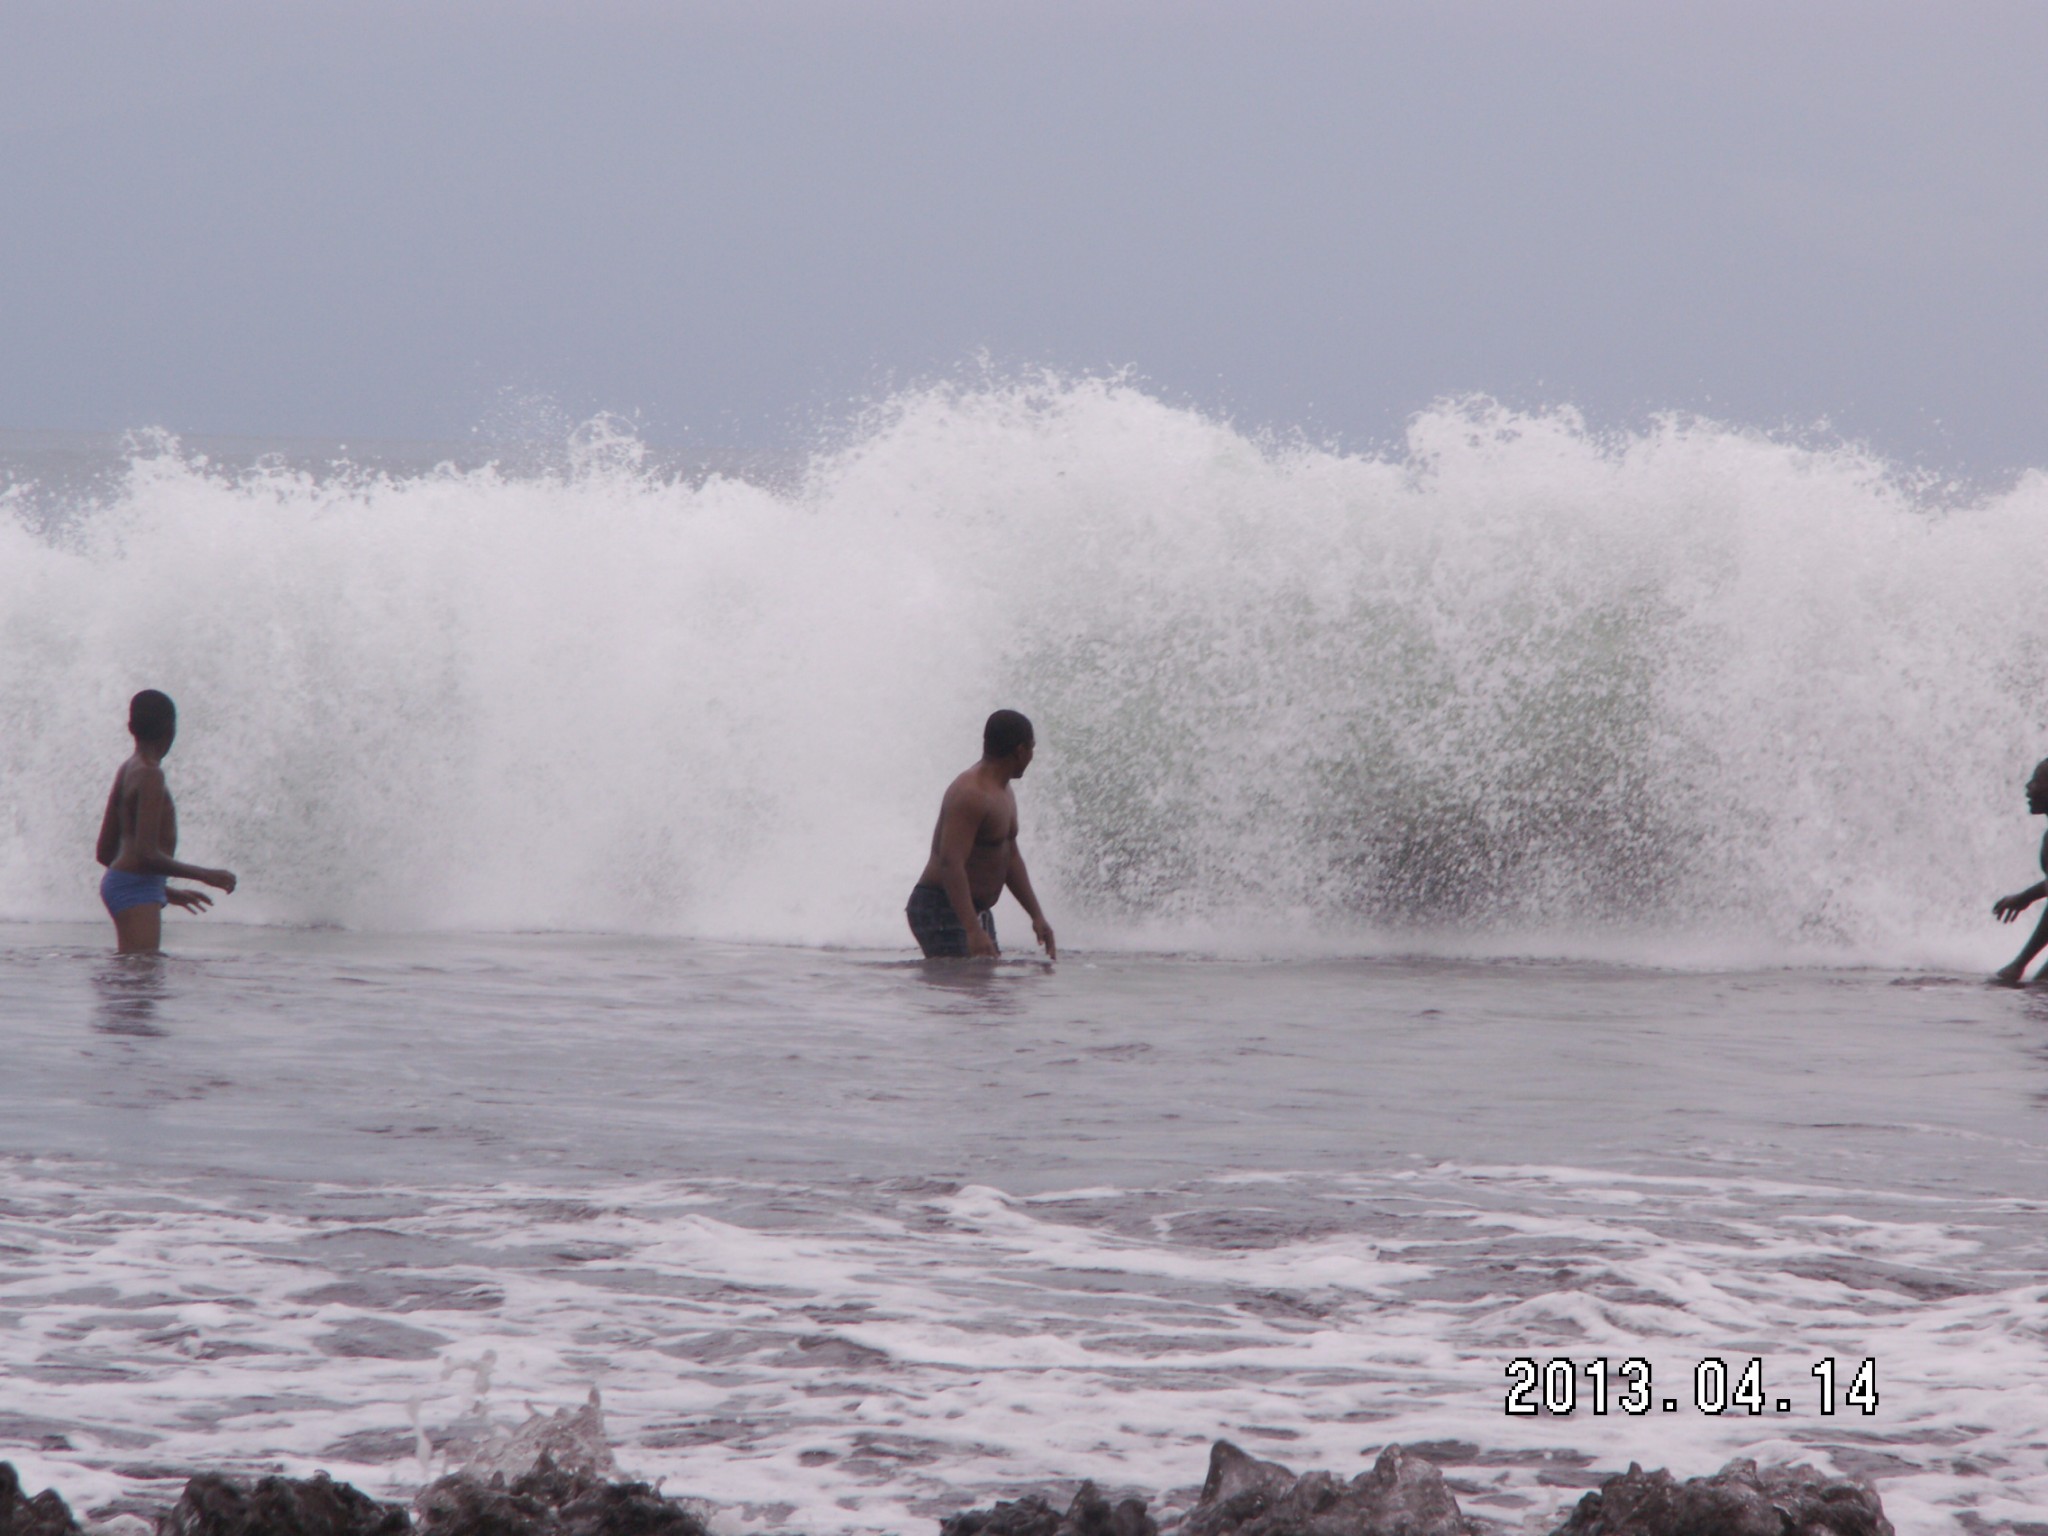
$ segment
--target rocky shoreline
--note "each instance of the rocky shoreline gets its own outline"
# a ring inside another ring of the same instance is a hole
[[[105,1522],[81,1522],[55,1490],[25,1496],[12,1463],[0,1462],[0,1536],[503,1536],[711,1536],[697,1505],[665,1496],[645,1483],[610,1478],[596,1464],[563,1465],[545,1448],[527,1471],[456,1472],[428,1484],[410,1506],[382,1502],[330,1477],[237,1479],[209,1473],[191,1478],[177,1502],[154,1518],[122,1513]],[[1504,1528],[1465,1515],[1435,1464],[1401,1445],[1386,1447],[1372,1468],[1347,1481],[1327,1471],[1295,1472],[1217,1441],[1199,1500],[1169,1529],[1176,1536],[1492,1536]],[[1766,1466],[1736,1460],[1712,1476],[1681,1481],[1634,1466],[1588,1493],[1548,1536],[1894,1536],[1874,1489],[1860,1480],[1829,1477],[1808,1466]],[[1145,1500],[1132,1497],[1114,1505],[1085,1483],[1063,1511],[1036,1494],[943,1518],[938,1536],[1161,1536]]]

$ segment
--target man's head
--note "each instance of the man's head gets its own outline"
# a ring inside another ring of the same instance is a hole
[[[131,698],[129,714],[129,729],[137,742],[167,749],[176,734],[176,712],[174,703],[166,694],[154,689],[144,689]]]
[[[2043,759],[2035,768],[2025,787],[2029,809],[2031,814],[2048,814],[2048,759]]]
[[[1031,722],[1022,714],[1014,710],[1002,709],[991,714],[985,723],[983,737],[983,755],[985,760],[1005,762],[1011,766],[1014,774],[1021,774],[1029,763],[1035,747],[1035,738]]]

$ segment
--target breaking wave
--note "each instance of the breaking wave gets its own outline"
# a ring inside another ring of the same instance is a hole
[[[92,916],[91,842],[130,691],[159,685],[179,699],[185,729],[170,763],[191,855],[237,867],[236,917],[278,923],[675,932],[801,943],[895,944],[940,787],[975,755],[981,716],[1003,704],[1035,717],[1042,749],[1020,792],[1036,881],[1069,943],[1612,946],[1653,958],[1702,936],[1794,954],[1982,964],[2005,946],[1983,913],[2033,865],[2019,783],[2048,745],[2048,616],[2036,593],[2048,540],[2048,477],[1964,495],[1852,446],[1810,446],[1690,419],[1601,434],[1568,411],[1522,414],[1479,399],[1430,409],[1392,451],[1362,454],[1247,433],[1112,379],[918,390],[886,402],[787,476],[696,476],[654,467],[633,437],[600,420],[551,468],[224,467],[161,437],[136,444],[109,489],[32,518],[20,484],[0,544],[0,914]]]

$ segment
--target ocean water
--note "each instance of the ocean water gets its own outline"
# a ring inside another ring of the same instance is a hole
[[[727,1531],[908,1532],[969,1504],[1080,1480],[1185,1503],[1218,1435],[1300,1468],[1362,1469],[1385,1443],[1425,1444],[1471,1514],[1533,1532],[1630,1460],[1700,1476],[1734,1456],[1804,1460],[1874,1480],[1900,1532],[2048,1529],[2048,1007],[1981,981],[2019,942],[1987,906],[2037,875],[2019,784],[2048,744],[2048,619],[2028,600],[2048,514],[2038,477],[1993,492],[1932,483],[1865,453],[1672,420],[1623,436],[1474,403],[1424,414],[1399,449],[1368,455],[1249,435],[1103,381],[1049,381],[888,401],[803,460],[742,475],[660,464],[605,422],[537,461],[14,443],[0,561],[0,1454],[89,1509],[166,1500],[192,1469],[329,1471],[398,1498],[527,1416],[601,1397],[621,1468],[710,1503]],[[1033,875],[1063,942],[1056,967],[1027,956],[1007,902],[1004,964],[929,967],[910,959],[900,913],[940,789],[997,703],[1033,714],[1042,750],[1019,790]],[[128,693],[153,684],[180,700],[183,732],[169,763],[189,857],[232,865],[244,886],[204,919],[172,914],[161,961],[112,957],[89,852]]]
[[[2018,1530],[2048,1507],[2048,1239],[2048,1007],[1974,981],[1851,970],[1685,971],[1566,962],[1383,959],[1253,962],[1132,954],[932,969],[894,953],[589,936],[385,936],[194,926],[161,963],[111,958],[95,930],[36,924],[0,932],[8,1070],[0,1082],[0,1314],[8,1455],[92,1508],[171,1497],[192,1468],[328,1470],[398,1498],[499,1430],[600,1393],[621,1466],[716,1505],[726,1529],[913,1532],[968,1504],[1079,1480],[1189,1500],[1217,1435],[1289,1464],[1360,1471],[1385,1443],[1430,1444],[1469,1512],[1530,1530],[1631,1459],[1697,1476],[1738,1455],[1803,1460],[1874,1478],[1900,1531]],[[1512,1360],[1572,1361],[1572,1413],[1508,1414]],[[1627,1359],[1652,1368],[1650,1412],[1626,1413]],[[1732,1402],[1750,1360],[1762,1361],[1763,1414]],[[1874,1362],[1874,1412],[1846,1398],[1863,1363]],[[1823,1415],[1816,1363],[1835,1361],[1835,1413]],[[1585,1368],[1599,1360],[1612,1376],[1603,1416]]]

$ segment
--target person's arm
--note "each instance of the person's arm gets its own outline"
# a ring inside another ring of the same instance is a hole
[[[2043,949],[2048,947],[2048,912],[2044,912],[2043,916],[2017,958],[2010,964],[1995,973],[1997,980],[2016,985],[2022,981],[2026,968]]]
[[[1993,915],[2003,922],[2010,923],[2028,907],[2048,894],[2048,879],[2017,893],[2001,898],[1994,903]]]
[[[1035,936],[1045,949],[1049,959],[1057,959],[1054,932],[1042,913],[1032,888],[1024,859],[1013,837],[1010,852],[1009,873],[1006,882],[1007,888],[1016,898],[1031,919]]]
[[[998,950],[981,923],[973,902],[965,863],[987,809],[971,794],[949,794],[941,809],[937,859],[942,884],[965,932],[969,957],[995,958]]]
[[[165,781],[161,770],[152,768],[143,773],[138,789],[136,832],[136,858],[143,867],[140,872],[195,880],[230,893],[235,889],[236,879],[232,872],[185,863],[161,852],[163,815],[166,801]]]
[[[119,851],[120,837],[118,807],[121,777],[117,774],[114,784],[110,790],[96,847],[96,860],[102,866],[110,866]]]

